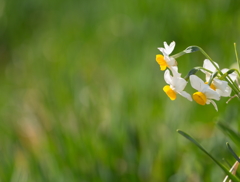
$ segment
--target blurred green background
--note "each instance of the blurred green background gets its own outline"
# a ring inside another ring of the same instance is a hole
[[[29,181],[41,182],[50,181],[66,182],[64,181],[99,182],[125,181],[178,182],[223,181],[224,173],[207,156],[175,131],[179,128],[195,137],[214,157],[226,164],[222,159],[224,157],[231,165],[235,162],[225,145],[228,140],[236,152],[240,151],[221,131],[215,124],[219,117],[228,125],[239,131],[239,102],[236,98],[226,105],[227,97],[218,101],[219,112],[215,111],[212,105],[202,106],[178,96],[176,101],[170,101],[162,90],[164,85],[163,74],[155,60],[155,55],[161,53],[156,49],[163,46],[163,41],[176,41],[176,47],[173,53],[177,53],[192,45],[200,45],[222,68],[228,67],[236,61],[232,43],[236,42],[240,51],[240,2],[232,0],[193,1],[189,0],[178,1],[148,0],[131,1],[125,0],[120,1],[110,0],[101,1],[93,0],[88,1],[38,0],[32,1],[0,0],[0,181],[22,182]],[[193,66],[201,66],[205,58],[200,52],[178,58],[179,70],[185,75]],[[188,91],[193,92],[189,86]]]

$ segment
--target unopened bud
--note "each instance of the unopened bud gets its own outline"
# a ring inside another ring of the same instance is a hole
[[[197,46],[196,46],[190,46],[186,48],[183,52],[188,53],[192,53],[200,50],[199,49]]]

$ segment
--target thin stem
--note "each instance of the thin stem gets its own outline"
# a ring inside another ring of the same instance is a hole
[[[175,59],[187,53],[184,52],[180,52],[171,56],[172,57]]]
[[[213,72],[203,67],[195,67],[195,69],[203,70],[208,72],[212,74]]]
[[[234,43],[234,47],[236,58],[238,65],[238,69],[240,72],[240,65],[237,51],[236,47],[236,43]]]

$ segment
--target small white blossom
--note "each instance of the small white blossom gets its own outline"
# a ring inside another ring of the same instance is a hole
[[[165,86],[164,86],[163,90],[168,96],[171,100],[175,100],[178,94],[186,98],[191,101],[192,101],[191,95],[189,94],[185,91],[183,91],[187,84],[187,81],[179,76],[182,75],[176,72],[173,72],[173,76],[170,75],[170,71],[168,70],[166,70],[164,74],[164,78],[167,84],[170,84]]]
[[[169,55],[171,54],[175,47],[175,43],[174,41],[169,44],[171,45],[168,45],[165,41],[164,44],[164,48],[160,47],[161,48],[157,48],[162,52],[163,55],[159,54],[156,55],[156,60],[159,65],[160,65],[160,69],[163,70],[164,70],[168,67],[169,69],[173,70],[173,69],[177,71],[177,64],[176,60],[172,57]]]
[[[210,87],[218,93],[220,94],[218,95],[225,97],[229,97],[231,94],[232,89],[229,86],[227,81],[221,80],[217,78],[214,78],[212,82]],[[216,67],[214,66],[210,60],[206,59],[204,61],[203,68],[207,69],[213,73],[217,71]],[[203,70],[203,71],[206,75],[206,82],[210,82],[209,81],[211,77],[211,73],[208,72]],[[233,81],[236,80],[237,75],[234,73],[228,75]],[[227,72],[229,70],[225,68],[226,69],[222,69],[221,71],[223,74]],[[217,67],[219,68],[219,65],[215,62],[214,62]]]
[[[204,83],[200,78],[195,75],[191,75],[190,78],[190,82],[193,88],[199,91],[193,94],[193,98],[198,104],[203,105],[212,103],[216,110],[218,110],[217,107],[216,103],[212,100],[220,100],[220,96],[217,92],[212,89],[211,89],[209,85]]]

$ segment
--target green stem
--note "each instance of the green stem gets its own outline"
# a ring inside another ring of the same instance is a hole
[[[203,67],[195,67],[195,69],[198,69],[206,71],[212,74],[213,72]]]
[[[180,52],[171,56],[172,57],[175,59],[187,53],[184,52]]]
[[[238,57],[238,54],[236,48],[236,43],[234,43],[234,47],[236,58],[238,65],[238,69],[240,72],[240,65]]]

